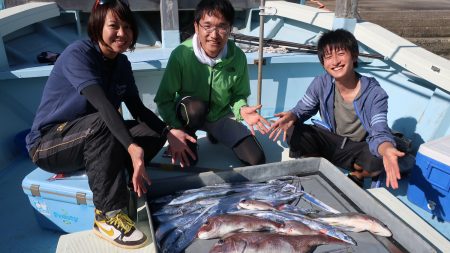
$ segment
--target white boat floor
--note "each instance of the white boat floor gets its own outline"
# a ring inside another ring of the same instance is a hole
[[[101,239],[97,236],[90,230],[74,233],[62,235],[59,240],[56,251],[58,253],[96,253],[100,252],[117,253],[125,253],[129,252],[138,253],[152,253],[156,252],[154,243],[150,235],[151,235],[148,220],[145,216],[147,216],[145,208],[139,212],[139,217],[144,217],[136,223],[137,228],[143,232],[148,236],[147,242],[145,246],[141,248],[137,249],[126,249],[117,247],[105,240]]]
[[[243,166],[243,165],[234,154],[232,150],[219,143],[217,144],[212,144],[206,137],[206,133],[202,131],[197,131],[198,141],[197,139],[198,147],[198,161],[195,167],[205,170],[209,169],[214,170],[225,170]],[[292,159],[288,155],[288,149],[286,144],[279,140],[276,142],[269,140],[267,136],[264,136],[256,132],[256,138],[263,148],[266,158],[266,163],[270,163],[284,161]],[[171,158],[164,157],[163,154],[167,148],[167,144],[151,162],[155,164],[163,164],[167,165],[171,164]],[[149,171],[151,177],[153,173],[156,177],[163,176],[167,176],[167,172],[170,171],[170,166],[161,166],[157,172],[154,172],[151,167]],[[178,175],[185,174],[181,172],[177,174],[180,170],[172,171],[174,175]],[[185,168],[186,173],[189,173],[189,168]]]

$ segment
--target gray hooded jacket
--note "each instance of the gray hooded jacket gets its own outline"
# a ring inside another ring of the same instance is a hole
[[[378,83],[375,78],[363,76],[357,73],[361,83],[361,94],[353,103],[355,111],[367,133],[366,141],[368,142],[371,153],[378,157],[382,156],[378,152],[379,145],[384,142],[391,142],[395,147],[395,141],[390,129],[387,124],[388,99],[388,95]],[[304,122],[313,116],[319,111],[323,121],[312,120],[314,124],[320,127],[325,128],[334,133],[336,132],[336,128],[334,116],[334,101],[335,83],[333,77],[328,74],[324,74],[315,78],[307,89],[306,93],[293,109],[289,110],[296,115],[300,122]]]

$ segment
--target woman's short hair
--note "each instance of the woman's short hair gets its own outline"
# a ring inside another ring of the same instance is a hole
[[[138,35],[138,30],[136,22],[130,9],[127,1],[121,0],[116,0],[108,1],[102,4],[99,4],[99,0],[96,0],[91,12],[88,23],[88,35],[92,41],[99,43],[105,44],[102,37],[103,29],[107,14],[109,10],[113,13],[112,14],[121,20],[129,24],[131,29],[133,33],[133,39],[132,43],[129,48],[130,50],[134,50]]]

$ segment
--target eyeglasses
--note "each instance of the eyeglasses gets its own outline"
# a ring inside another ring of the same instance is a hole
[[[97,7],[97,6],[106,4],[114,2],[119,1],[126,5],[127,6],[129,6],[129,4],[128,0],[96,0],[94,8],[94,11]]]
[[[225,35],[229,33],[230,29],[230,27],[228,25],[214,26],[207,25],[205,26],[199,23],[197,24],[204,29],[207,34],[213,33],[213,32],[217,30],[220,35]]]

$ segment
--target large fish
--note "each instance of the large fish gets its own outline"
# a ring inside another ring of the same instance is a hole
[[[391,232],[387,226],[377,219],[371,216],[365,214],[355,213],[344,213],[342,214],[332,214],[322,217],[315,218],[315,220],[337,227],[345,231],[358,232],[364,231],[368,231],[376,235],[387,237],[393,236]]]
[[[279,252],[288,253],[303,253],[312,252],[318,245],[331,244],[347,245],[347,244],[337,239],[322,235],[312,235],[292,236],[273,233],[261,233],[253,232],[251,233],[240,233],[234,234],[217,242],[210,251],[210,253],[281,253]]]
[[[282,224],[272,221],[252,216],[240,215],[234,214],[223,214],[225,215],[214,216],[209,218],[207,222],[200,228],[198,232],[197,237],[201,239],[205,239],[220,238],[229,233],[236,232],[245,232],[268,231],[275,231],[280,228]]]
[[[289,220],[284,222],[283,226],[279,227],[277,230],[278,233],[281,233],[289,235],[317,235],[322,234],[320,231],[311,229],[310,227],[301,222],[293,220]]]
[[[240,210],[238,211],[234,211],[231,213],[236,214],[250,215],[262,218],[271,220],[277,222],[284,222],[292,220],[300,222],[304,224],[310,228],[310,229],[318,231],[324,234],[338,239],[353,245],[357,245],[356,241],[351,237],[343,232],[334,227],[309,218],[305,216],[299,215],[301,214],[286,213],[278,211],[269,211],[247,210]]]

